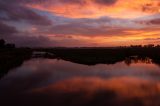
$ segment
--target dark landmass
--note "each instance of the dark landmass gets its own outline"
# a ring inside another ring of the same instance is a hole
[[[80,64],[88,65],[105,64],[114,64],[118,62],[125,61],[126,64],[129,65],[133,62],[138,62],[138,60],[140,60],[146,63],[148,63],[152,62],[158,65],[160,65],[160,47],[159,45],[155,46],[151,44],[150,45],[146,45],[142,47],[141,45],[137,45],[128,47],[92,47],[72,48],[40,48],[36,49],[26,48],[15,48],[15,45],[13,44],[6,44],[4,40],[0,40],[0,77],[2,76],[6,73],[11,69],[15,68],[21,65],[24,61],[28,59],[33,58],[32,55],[33,51],[41,52],[46,53],[41,57],[46,58],[61,59],[72,62]]]
[[[88,65],[105,64],[114,64],[118,62],[124,61],[127,65],[129,65],[133,63],[137,63],[140,61],[147,64],[153,63],[159,65],[160,67],[160,46],[154,46],[152,45],[144,46],[116,47],[111,47],[107,48],[103,47],[77,48],[35,48],[16,48],[14,44],[7,44],[3,41],[5,40],[0,40],[0,78],[1,78],[10,70],[17,67],[22,65],[24,61],[25,61],[32,58],[38,58],[40,57],[54,59],[61,59],[72,62],[80,64]],[[9,95],[3,94],[2,103],[0,104],[5,104],[6,106],[11,105],[23,105],[27,106],[32,105],[37,105],[41,106],[46,105],[72,106],[100,106],[98,105],[104,106],[108,105],[117,106],[117,105],[124,106],[145,106],[144,101],[138,98],[132,98],[124,99],[124,101],[120,101],[116,98],[122,98],[118,96],[114,90],[105,90],[101,89],[96,92],[95,93],[89,101],[87,101],[85,97],[86,91],[82,92],[81,91],[73,93],[59,92],[57,92],[58,90],[53,91],[53,88],[52,90],[54,95],[41,94],[37,93],[31,94],[17,95],[16,96],[17,92],[11,92],[12,94],[9,93]],[[151,103],[154,105],[159,105],[160,103],[157,99],[158,95],[151,97],[154,100],[150,99],[150,101],[156,101]],[[142,89],[146,90],[146,89],[150,88],[151,85],[145,86],[143,85]],[[38,52],[36,53],[35,53],[35,57],[33,57],[33,52]],[[143,98],[145,102],[148,98]]]
[[[154,64],[160,64],[160,48],[158,47],[139,47],[141,48],[128,47],[124,48],[118,47],[116,48],[62,48],[44,49],[36,49],[39,51],[44,51],[49,52],[54,54],[57,58],[69,61],[81,64],[89,65],[104,64],[116,64],[114,63],[120,62],[125,60],[129,62],[130,59],[136,60],[134,59],[139,59],[143,61],[146,61],[146,58],[150,58]]]
[[[15,45],[13,44],[6,43],[2,38],[0,41],[0,78],[5,74],[11,69],[15,68],[21,65],[25,60],[30,59],[30,58],[32,54],[32,49],[26,48],[15,48]]]
[[[6,40],[0,39],[0,78],[5,74],[11,69],[15,68],[19,66],[23,63],[23,61],[28,59],[30,58],[32,54],[32,50],[28,48],[17,48],[16,49],[15,44],[7,43],[4,41]]]
[[[0,78],[11,69],[15,68],[21,65],[25,60],[30,59],[32,52],[32,51],[33,50],[24,48],[21,48],[17,49],[0,49]]]

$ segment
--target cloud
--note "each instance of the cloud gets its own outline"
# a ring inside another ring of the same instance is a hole
[[[160,18],[156,19],[154,19],[149,21],[150,24],[160,25]]]
[[[94,0],[95,2],[96,3],[104,5],[111,5],[117,2],[117,0]]]
[[[42,16],[37,13],[29,8],[28,8],[24,6],[20,4],[22,3],[17,2],[13,2],[13,3],[9,0],[5,0],[7,1],[0,1],[0,12],[4,13],[6,16],[5,18],[1,18],[1,20],[4,19],[2,20],[9,21],[24,21],[31,24],[38,25],[51,25],[52,22],[46,17],[44,16]]]
[[[41,1],[36,0],[33,2],[27,2],[27,6],[29,6],[29,7],[42,10],[58,14],[63,16],[75,18],[95,18],[103,16],[119,17],[124,18],[130,18],[142,16],[151,14],[155,14],[159,13],[159,4],[160,4],[158,0],[140,0],[142,1],[132,0],[49,0]],[[131,13],[133,14],[130,14]]]
[[[160,12],[159,9],[160,5],[160,1],[159,0],[155,0],[149,3],[146,3],[142,5],[142,11],[146,12],[155,13],[159,13]]]
[[[71,4],[69,3],[76,4],[82,4],[80,5],[87,3],[85,1],[87,0],[59,0],[59,2],[63,3],[67,3]],[[53,1],[54,0],[52,0],[52,1]]]
[[[0,21],[0,35],[3,36],[10,35],[18,32],[16,29],[16,28],[9,26]]]
[[[154,40],[152,41],[156,40],[154,41],[159,40],[160,40],[160,38],[147,38],[143,40]]]
[[[23,47],[48,47],[55,46],[55,42],[50,40],[50,39],[44,36],[36,36],[38,37],[34,36],[26,36],[22,35],[24,36],[15,36],[11,37],[14,39],[9,39],[11,40],[9,41],[16,42],[16,45],[19,46],[21,45]]]
[[[45,31],[44,33],[42,30],[43,34],[35,33],[33,31],[33,33],[18,31],[15,27],[7,25],[7,24],[0,22],[0,39],[4,39],[9,43],[15,43],[17,47],[52,47],[63,46],[65,45],[69,47],[78,46],[92,46],[92,43],[89,43],[85,41],[72,38],[73,37],[68,37],[62,36],[62,39],[59,40],[55,39],[50,39],[54,37],[51,37],[51,38],[47,36],[47,32],[45,35]]]
[[[133,20],[121,19],[117,18],[103,17],[95,19],[84,18],[76,19],[70,19],[63,17],[59,17],[58,19],[56,18],[55,17],[56,21],[53,20],[54,23],[55,24],[48,28],[49,29],[45,32],[49,34],[62,35],[77,35],[90,37],[99,36],[117,36],[125,34],[124,30],[125,32],[128,28],[129,29],[133,30],[143,28],[143,26],[139,23],[137,23]]]
[[[154,28],[153,24],[154,25],[158,25],[156,26],[160,25],[160,14],[154,14],[156,15],[145,16],[147,17],[142,17],[142,18],[137,20],[137,22],[147,26],[149,27],[151,27],[151,26],[149,26],[147,25],[152,25],[152,26],[152,28]]]
[[[157,0],[155,1],[148,0],[134,1],[130,4],[131,0],[69,0],[13,0],[0,0],[0,27],[1,33],[0,37],[4,38],[8,41],[15,43],[22,46],[61,46],[91,46],[96,44],[105,45],[107,44],[112,45],[114,41],[118,46],[119,42],[130,42],[126,44],[133,42],[143,40],[152,36],[155,38],[160,34],[158,27],[160,23],[159,19],[160,19],[158,11],[159,7],[156,7],[159,5]]]
[[[30,0],[26,1],[23,2],[27,3],[31,3],[35,4],[33,3],[37,4],[38,3],[39,4],[44,3],[48,4],[52,3],[52,5],[63,4],[70,4],[83,5],[87,5],[89,3],[96,3],[102,5],[100,4],[104,5],[102,4],[110,5],[115,3],[117,3],[115,2],[119,0],[86,0],[88,1],[84,0],[37,0],[31,1],[33,0]],[[16,0],[19,1],[21,0]]]
[[[20,32],[14,27],[8,25],[0,21],[0,39],[4,39],[9,43],[14,43],[18,46],[23,46],[32,47],[30,46],[38,47],[45,46],[54,45],[54,42],[49,40],[50,39],[44,36],[34,36],[35,35],[31,34],[32,36],[27,36],[30,35],[30,34],[22,32]]]

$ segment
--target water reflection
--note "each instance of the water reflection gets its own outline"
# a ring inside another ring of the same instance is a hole
[[[150,62],[152,60],[144,59],[140,60],[130,59],[130,66],[126,65],[126,61],[117,63],[113,65],[100,64],[92,66],[83,65],[74,63],[68,61],[52,59],[40,59],[32,59],[23,63],[23,65],[16,69],[12,70],[5,76],[0,80],[0,98],[4,106],[10,106],[11,104],[27,106],[30,105],[37,105],[42,106],[46,105],[65,106],[101,106],[105,105],[118,106],[124,105],[129,106],[160,106],[159,98],[160,100],[160,67]]]
[[[67,103],[69,105],[80,105],[99,106],[108,105],[113,106],[111,105],[118,106],[116,105],[129,106],[143,106],[141,105],[150,106],[159,106],[160,104],[159,100],[160,96],[160,84],[145,80],[127,77],[121,78],[115,78],[107,80],[98,78],[90,77],[92,78],[75,78],[59,82],[55,84],[47,86],[47,87],[35,89],[31,92],[34,94],[40,94],[47,97],[51,97],[55,104],[63,103]],[[65,101],[68,100],[68,102]]]

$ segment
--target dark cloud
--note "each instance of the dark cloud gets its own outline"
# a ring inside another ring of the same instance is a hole
[[[38,36],[37,34],[33,33],[29,33],[17,30],[15,27],[7,25],[6,22],[20,22],[18,23],[24,22],[28,24],[39,26],[47,26],[52,25],[52,22],[46,17],[41,15],[29,8],[24,6],[24,1],[16,0],[14,2],[10,0],[6,0],[4,1],[0,1],[0,13],[3,13],[1,14],[0,15],[0,38],[4,39],[8,42],[11,43],[15,43],[17,47],[18,46],[45,46],[49,45],[53,43],[54,45],[54,42],[51,42],[49,39],[49,38],[42,36]]]
[[[26,33],[17,31],[15,27],[9,26],[6,24],[0,21],[0,39],[4,39],[9,43],[14,43],[18,46],[30,46],[28,47],[32,46],[37,47],[41,46],[45,46],[54,45],[54,42],[50,40],[49,39],[49,38],[42,36],[33,36],[32,34],[32,36]]]
[[[150,24],[160,25],[160,18],[156,19],[154,19],[149,21]]]
[[[40,35],[36,33],[30,33],[17,31],[15,27],[8,26],[7,24],[0,22],[0,39],[4,39],[7,41],[5,42],[11,43],[15,43],[17,47],[49,47],[64,46],[64,45],[69,46],[87,46],[85,45],[89,46],[90,45],[86,42],[81,42],[81,40],[76,40],[73,38],[72,37],[64,38],[64,35],[62,40],[59,40],[51,39],[45,35]]]
[[[16,33],[18,32],[16,29],[16,28],[9,26],[0,21],[0,36],[4,36]]]
[[[40,15],[34,11],[29,8],[28,8],[23,5],[21,5],[21,2],[15,2],[8,0],[4,1],[0,1],[0,12],[5,14],[8,15],[4,18],[3,19],[3,20],[8,21],[25,21],[31,24],[40,25],[51,25],[52,22],[46,17],[41,15]],[[23,1],[22,2],[23,4]],[[2,18],[1,19],[2,21]]]
[[[96,3],[101,4],[107,5],[111,5],[117,2],[117,0],[94,0]]]
[[[117,0],[92,0],[92,3],[96,3],[100,4],[104,5],[102,4],[107,5],[111,5],[115,3],[116,3]],[[83,5],[87,3],[86,0],[58,0],[62,3],[67,3],[78,4],[82,5],[83,3]]]
[[[52,6],[59,4],[68,4],[83,5],[87,5],[88,1],[89,2],[101,5],[111,5],[117,2],[119,0],[88,0],[90,1],[84,0],[33,0],[35,1],[31,0],[15,0],[15,2],[18,2],[20,4],[34,4],[47,5],[45,6],[49,5],[53,5]],[[9,3],[13,1],[11,0],[6,0],[5,2]]]
[[[16,45],[19,46],[34,47],[47,47],[54,46],[54,43],[56,42],[49,40],[50,39],[44,36],[36,36],[38,37],[34,36],[28,36],[24,35],[22,36],[13,36],[13,37],[12,41],[10,38],[10,41],[15,42],[16,42]]]
[[[81,4],[79,5],[83,4],[86,4],[86,0],[33,0],[35,1],[31,0],[25,0],[27,1],[23,0],[15,0],[18,2],[23,3],[27,4],[25,3],[32,4],[43,4],[41,5],[46,4],[52,5],[61,4],[79,4],[77,5]],[[10,1],[12,0],[8,0],[6,1]]]
[[[6,42],[11,43],[17,44],[15,45],[18,47],[49,47],[54,46],[56,45],[56,41],[52,41],[48,38],[44,36],[40,35],[42,36],[29,36],[24,34],[26,33],[21,34],[23,33],[18,33],[16,34],[10,35],[6,35],[2,37],[2,38],[6,40]]]
[[[61,17],[62,18],[58,18],[60,19],[55,21],[59,22],[62,21],[62,24],[59,24],[55,22],[55,25],[51,26],[46,33],[52,33],[65,36],[66,35],[78,35],[90,37],[97,36],[97,35],[100,36],[118,36],[120,33],[121,35],[125,33],[124,30],[129,29],[128,24],[129,23],[135,25],[133,24],[137,24],[136,23],[126,19],[118,19],[106,17],[102,17],[97,19],[86,19],[88,18],[82,19],[66,19],[66,20]],[[132,28],[134,28],[133,26]]]
[[[29,0],[0,0],[0,38],[3,38],[10,42],[16,43],[16,45],[23,46],[61,46],[68,45],[66,46],[74,45],[75,43],[76,46],[80,45],[84,45],[84,46],[89,44],[88,42],[84,42],[81,38],[80,40],[74,39],[76,36],[87,37],[100,37],[98,36],[104,37],[129,35],[128,29],[129,30],[133,31],[131,30],[142,28],[142,23],[146,26],[149,24],[155,25],[159,25],[160,23],[160,19],[157,15],[157,18],[153,17],[148,19],[144,21],[140,21],[136,22],[133,20],[116,18],[106,17],[108,16],[97,18],[68,18],[61,15],[61,16],[56,15],[56,13],[51,13],[41,10],[31,8],[33,3],[34,4],[46,6],[53,6],[60,5],[65,6],[65,4],[73,4],[77,6],[78,5],[83,5],[87,6],[86,2],[87,3],[110,6],[110,5],[114,4],[118,1],[116,0],[88,0],[90,1],[82,0]],[[155,7],[151,4],[148,4],[145,6],[150,7]],[[71,36],[69,37],[67,39],[67,36]],[[48,37],[48,35],[51,36],[51,37]],[[144,16],[144,18],[142,20],[146,18]],[[13,26],[8,26],[11,25]]]
[[[37,3],[41,4],[46,3],[52,3],[53,5],[58,3],[67,4],[80,4],[80,5],[88,3],[87,2],[87,0],[36,0],[32,1],[34,0],[28,0],[26,1],[16,0],[19,1],[27,3]],[[96,3],[101,4],[110,5],[115,3],[117,3],[115,2],[119,0],[89,0],[93,3]]]
[[[64,3],[68,3],[81,4],[85,4],[86,3],[85,0],[59,0]]]
[[[153,19],[141,20],[137,22],[144,25],[160,25],[160,18],[154,18]]]

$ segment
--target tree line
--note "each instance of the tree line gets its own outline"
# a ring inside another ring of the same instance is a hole
[[[3,48],[15,48],[15,44],[11,43],[5,43],[7,42],[3,39],[0,39],[0,46],[1,50]]]

